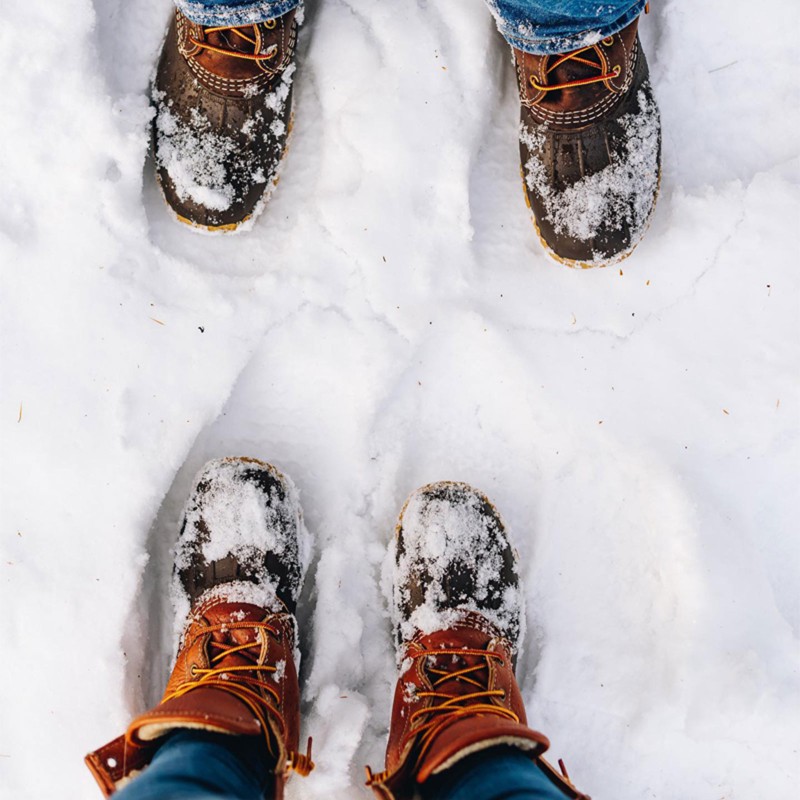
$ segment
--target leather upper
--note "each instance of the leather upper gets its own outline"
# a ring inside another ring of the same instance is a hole
[[[198,81],[207,89],[223,96],[242,97],[263,89],[292,62],[296,43],[297,29],[294,10],[278,18],[237,29],[241,34],[231,29],[215,30],[195,23],[176,10],[177,48]],[[202,46],[204,44],[235,53],[260,55],[262,60],[252,60],[218,52]]]
[[[621,31],[585,48],[573,58],[562,55],[535,55],[514,49],[522,105],[528,107],[532,120],[559,130],[578,128],[588,125],[608,114],[621,100],[631,87],[640,51],[637,35],[638,23],[638,18]],[[549,87],[572,81],[594,78],[602,75],[611,76],[602,81],[551,91],[539,87]]]
[[[510,644],[479,615],[467,613],[459,623],[447,630],[417,636],[405,645],[403,665],[396,685],[384,772],[370,776],[369,784],[377,796],[386,800],[407,800],[413,796],[415,787],[475,752],[496,746],[510,746],[522,750],[538,761],[540,756],[549,746],[548,738],[528,727],[523,703],[513,670]],[[563,788],[568,797],[584,797],[548,766],[548,776]],[[466,695],[481,693],[483,697],[471,701]],[[446,651],[440,656],[430,655],[436,651]],[[456,653],[460,650],[466,651],[462,657]],[[476,668],[465,675],[461,671]]]
[[[265,758],[275,758],[276,792],[279,797],[288,772],[296,763],[299,737],[299,688],[294,656],[295,620],[291,614],[272,614],[249,604],[217,603],[199,607],[192,615],[182,638],[182,643],[162,701],[159,705],[134,719],[124,734],[86,757],[86,762],[107,797],[150,763],[161,738],[176,729],[193,728],[237,735],[265,736]],[[236,693],[237,679],[243,675],[274,683],[275,695],[251,681],[239,683],[257,694],[256,709]],[[224,673],[210,678],[230,688],[205,685],[203,675],[209,670]],[[215,654],[240,645],[252,645],[246,649],[215,659]],[[268,671],[257,671],[252,667],[270,667]],[[235,667],[247,667],[245,672],[234,671]],[[266,720],[267,730],[262,727],[262,719]],[[237,626],[225,631],[226,625]]]

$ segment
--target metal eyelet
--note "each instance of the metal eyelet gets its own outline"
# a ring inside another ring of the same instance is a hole
[[[614,36],[610,36],[603,39],[602,40],[602,44],[608,47],[610,47],[614,42]]]
[[[264,20],[263,24],[266,28],[271,30],[276,28],[277,24],[276,20],[274,19],[270,19],[265,21]]]
[[[195,677],[197,672],[197,666],[196,664],[192,664],[190,668],[190,673],[192,677]]]

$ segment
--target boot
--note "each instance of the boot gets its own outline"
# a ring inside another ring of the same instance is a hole
[[[368,784],[382,800],[410,800],[429,778],[439,775],[474,753],[494,747],[514,747],[530,755],[568,798],[586,798],[540,758],[550,744],[545,736],[528,727],[521,695],[513,672],[524,627],[524,608],[514,553],[497,510],[486,497],[465,484],[442,482],[421,488],[410,496],[399,518],[393,549],[393,615],[400,675],[395,690],[385,769],[377,774],[367,768]]]
[[[157,177],[166,201],[181,222],[212,232],[234,231],[261,211],[276,183],[291,124],[291,93],[296,35],[295,10],[275,19],[241,27],[212,27],[197,25],[176,10],[164,44],[152,92],[155,113],[153,133]]]
[[[198,476],[186,508],[176,550],[173,593],[180,618],[186,620],[173,670],[160,704],[134,719],[124,734],[86,757],[86,762],[107,797],[148,765],[165,735],[183,728],[264,739],[264,757],[274,764],[276,798],[281,798],[285,779],[292,770],[306,775],[313,767],[309,748],[306,754],[299,754],[299,705],[297,633],[294,613],[309,552],[296,490],[290,480],[266,463],[244,458],[230,458],[209,462]]]
[[[621,31],[592,45],[559,55],[533,55],[514,49],[521,101],[520,147],[524,190],[538,236],[549,255],[565,265],[581,267],[606,266],[620,261],[631,253],[644,234],[653,211],[660,182],[661,160],[661,121],[649,79],[648,65],[639,40],[637,19]]]

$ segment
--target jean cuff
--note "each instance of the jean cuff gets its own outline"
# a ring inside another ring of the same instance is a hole
[[[301,5],[302,0],[252,0],[248,2],[215,5],[211,5],[201,0],[175,0],[176,6],[181,13],[194,23],[205,26],[227,26],[234,27],[254,24],[278,17],[296,8]]]
[[[644,10],[647,0],[640,0],[637,4],[617,20],[606,25],[588,29],[576,34],[558,31],[532,22],[505,23],[498,16],[497,23],[500,33],[512,47],[536,55],[551,55],[563,53],[594,44],[604,38],[615,34],[633,22]]]

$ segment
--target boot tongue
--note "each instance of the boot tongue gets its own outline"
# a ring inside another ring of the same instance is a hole
[[[258,41],[256,34],[256,30],[254,26],[240,28],[242,36],[233,29],[226,29],[217,31],[204,29],[205,41],[212,45],[227,50],[250,54],[255,53],[255,45],[247,39]]]
[[[210,50],[204,49],[194,58],[205,68],[214,74],[226,79],[243,80],[251,79],[258,76],[261,72],[256,61]],[[226,51],[250,55],[256,53],[256,47],[249,39],[258,42],[259,38],[256,34],[255,26],[248,26],[241,28],[242,35],[236,34],[232,28],[219,31],[208,31],[204,28],[204,39],[208,44]]]
[[[488,666],[486,658],[470,654],[458,655],[449,653],[439,656],[427,656],[425,668],[436,687],[436,691],[451,695],[455,697],[485,690],[488,682]],[[446,678],[441,672],[455,673],[470,668],[477,668],[463,676]]]
[[[567,58],[563,55],[553,55],[549,57],[547,68],[553,70],[548,73],[548,85],[596,77],[602,73],[602,63],[599,55],[594,48],[590,48],[571,58]],[[553,65],[563,60],[559,65],[552,69]]]
[[[553,55],[548,57],[545,69],[550,70],[555,63],[559,65],[547,73],[546,84],[550,86],[590,78],[596,78],[605,72],[601,58],[595,48],[589,48],[575,57],[565,59],[563,55]],[[541,104],[550,107],[555,107],[563,111],[575,110],[592,104],[609,91],[603,82],[597,82],[548,92]]]
[[[438,650],[451,651],[438,655],[430,655],[426,657],[424,666],[432,683],[436,684],[436,691],[451,695],[455,697],[485,690],[489,679],[487,658],[481,655],[475,655],[469,651],[485,651],[496,634],[490,630],[470,626],[469,621],[475,624],[474,615],[469,615],[464,621],[464,626],[456,625],[450,629],[422,636],[417,640],[419,645],[426,650],[434,653]],[[447,677],[441,673],[455,673],[465,669],[479,667],[465,676]]]

